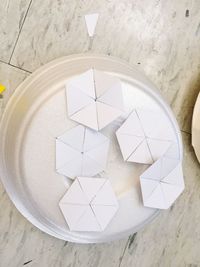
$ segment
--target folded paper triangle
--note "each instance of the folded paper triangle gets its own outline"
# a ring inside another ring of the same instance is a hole
[[[161,179],[163,180],[160,181],[170,184],[175,185],[184,186],[183,179],[182,180],[183,175],[181,163],[177,163],[179,164],[165,177]]]
[[[84,152],[86,152],[97,147],[97,146],[106,142],[108,142],[108,138],[102,134],[92,130],[86,128],[85,133],[84,148]]]
[[[143,192],[143,195],[144,199],[148,199],[151,195],[158,185],[157,181],[156,181],[149,179],[141,179],[141,181],[140,181]]]
[[[119,79],[111,75],[109,75],[101,71],[95,69],[94,72],[94,76],[95,86],[96,96],[97,98],[101,97],[110,89],[115,87],[115,88],[117,92],[117,87],[121,92],[121,88],[120,84]],[[115,93],[116,95],[116,92]],[[112,96],[113,98],[113,95]]]
[[[83,147],[83,144],[85,132],[85,127],[84,127],[81,125],[78,126],[73,128],[69,130],[63,135],[59,136],[57,139],[65,144],[70,146],[70,147],[79,151],[82,151]]]
[[[123,98],[121,89],[121,85],[118,83],[116,83],[116,85],[112,87],[106,92],[101,96],[98,99],[99,102],[103,103],[115,108],[123,111],[124,107],[123,102]],[[116,97],[113,97],[114,96]]]
[[[149,149],[151,152],[151,156],[152,154],[153,161],[155,161],[159,159],[160,155],[164,155],[167,150],[168,150],[172,143],[171,141],[163,140],[153,139],[147,138],[147,141]]]
[[[88,224],[89,226],[89,231],[97,231],[95,232],[101,231],[101,228],[95,215],[90,207],[87,207],[86,212],[83,214],[75,225],[73,228],[72,226],[72,230],[77,231],[88,231]]]
[[[56,161],[56,168],[57,170],[65,165],[65,164],[73,159],[77,159],[75,158],[79,157],[79,152],[67,145],[62,142],[58,139],[56,139],[56,156],[57,160]]]
[[[85,125],[93,129],[98,130],[98,122],[97,117],[96,104],[94,103],[92,104],[87,106],[71,116],[71,119],[75,121],[80,122],[84,125]]]
[[[85,155],[96,162],[97,162],[101,165],[103,169],[105,165],[106,167],[107,161],[107,159],[104,154],[104,151],[108,152],[109,147],[109,143],[107,141],[101,144],[101,145],[97,147],[92,149],[85,153]]]
[[[125,160],[129,160],[128,159],[133,152],[134,151],[136,150],[139,145],[143,142],[144,138],[142,137],[138,137],[130,135],[120,134],[118,134],[117,137],[122,153]]]
[[[182,188],[176,185],[169,184],[165,183],[161,183],[161,185],[164,197],[166,201],[166,206],[165,208],[167,209],[174,203],[177,198],[181,193],[183,190]]]
[[[93,103],[93,98],[92,98],[83,92],[79,89],[76,88],[72,86],[68,88],[68,96],[67,100],[68,112],[69,116],[71,116],[75,113],[81,110],[85,107]]]
[[[68,92],[68,88],[73,87],[75,90],[76,88],[82,91],[83,93],[92,98],[95,98],[94,78],[93,70],[91,69],[89,69],[89,70],[83,73],[78,76],[75,77],[68,82],[67,87],[67,94]]]
[[[67,221],[69,227],[72,231],[74,225],[77,225],[82,215],[83,216],[87,210],[87,206],[85,205],[73,205],[66,203],[68,204],[60,204],[60,207],[64,216]]]
[[[101,227],[103,229],[107,226],[113,217],[116,212],[118,208],[117,206],[106,206],[96,205],[92,205],[92,208],[94,213],[98,220]]]
[[[174,136],[174,132],[171,126],[170,122],[168,118],[163,110],[155,111],[144,109],[137,109],[137,113],[140,121],[141,123],[146,136],[150,138],[166,140],[173,140]]]
[[[91,202],[94,197],[95,197],[98,192],[105,183],[105,180],[103,179],[95,179],[91,180],[91,178],[85,177],[83,179],[79,177],[77,178],[84,193]]]
[[[144,206],[150,207],[153,208],[157,207],[155,208],[159,209],[164,209],[169,208],[166,205],[165,197],[164,197],[162,189],[160,185],[158,184],[157,186],[152,193],[147,199],[143,200],[144,202]]]
[[[98,193],[94,198],[91,203],[93,205],[117,205],[116,196],[115,198],[114,192],[113,192],[111,187],[109,181],[106,181],[104,185]]]
[[[118,135],[123,134],[135,136],[140,137],[145,137],[145,135],[143,129],[141,125],[141,123],[136,112],[137,111],[133,111],[122,125],[117,131]]]
[[[127,160],[127,161],[140,163],[147,164],[152,164],[153,162],[153,160],[148,146],[146,141],[144,140],[136,149],[130,156]]]
[[[62,203],[75,204],[88,205],[90,201],[87,197],[86,195],[81,188],[78,180],[75,180],[73,184],[72,184],[68,190],[68,194],[65,194],[63,198],[62,199]]]
[[[82,174],[83,157],[80,153],[76,158],[69,161],[62,166],[56,170],[59,174],[63,175],[72,179],[78,175]]]
[[[86,155],[83,158],[82,166],[82,170],[81,175],[84,176],[92,176],[94,172],[95,173],[100,173],[103,168],[102,165],[93,159],[92,159]]]
[[[103,103],[98,102],[96,103],[97,107],[97,113],[99,129],[101,129],[103,128],[111,122],[109,121],[113,121],[114,120],[122,114],[122,111],[113,107]]]

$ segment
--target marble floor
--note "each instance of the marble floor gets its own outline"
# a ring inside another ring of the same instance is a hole
[[[200,207],[200,168],[191,145],[191,120],[193,107],[200,88],[200,0],[192,0],[104,0],[0,0],[0,82],[6,86],[7,90],[1,103],[2,111],[9,97],[17,86],[32,72],[40,66],[58,57],[78,53],[90,52],[110,55],[123,59],[143,72],[156,84],[172,107],[181,128],[184,146],[184,172],[186,187],[185,191],[171,209],[163,212],[149,225],[139,232],[126,239],[106,244],[94,245],[78,245],[58,240],[41,232],[33,226],[21,216],[9,199],[2,186],[0,186],[0,267],[16,267],[20,266],[41,267],[73,267],[80,266],[110,267],[114,266],[121,267],[129,266],[140,267],[195,267],[200,266]],[[83,14],[97,12],[101,14],[94,39],[89,41],[83,21]]]

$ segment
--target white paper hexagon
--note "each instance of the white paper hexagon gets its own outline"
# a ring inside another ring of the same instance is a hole
[[[93,69],[91,69],[71,79],[66,85],[67,106],[68,110],[68,115],[71,119],[84,125],[97,131],[102,129],[122,114],[124,109],[123,98],[121,85],[121,81],[117,78],[113,76],[100,71]]]
[[[175,159],[167,156],[163,156],[158,160],[143,173],[140,177],[140,181],[143,200],[144,206],[153,208],[162,209],[168,209],[174,202],[184,189],[184,182],[182,168],[180,160]]]
[[[168,120],[165,115],[160,112],[156,112],[145,110],[134,110],[127,119],[117,131],[116,134],[118,141],[123,157],[125,161],[140,163],[145,164],[151,164],[164,155],[171,145],[174,133],[169,126]]]
[[[69,227],[70,231],[95,231],[99,232],[104,230],[110,222],[118,209],[118,202],[108,179],[102,178],[78,177],[73,183],[59,203],[60,208]]]
[[[62,135],[56,138],[56,170],[58,173],[73,179],[78,176],[92,176],[97,174],[101,172],[106,168],[108,152],[109,148],[109,139],[101,133],[91,130],[81,125],[79,125],[69,130]]]

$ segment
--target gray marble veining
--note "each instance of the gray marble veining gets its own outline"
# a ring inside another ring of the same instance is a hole
[[[11,56],[17,40],[21,29],[23,25],[26,14],[30,1],[31,0],[1,0],[0,3],[0,60],[7,62],[9,62]]]
[[[37,266],[41,267],[52,266],[70,267],[75,266],[116,267],[134,266],[151,267],[172,267],[196,267],[200,266],[200,256],[199,252],[200,240],[200,211],[199,207],[200,177],[200,167],[191,147],[190,132],[191,119],[194,103],[200,88],[200,0],[152,0],[120,0],[73,0],[32,0],[32,2],[23,0],[3,0],[0,4],[0,17],[3,22],[0,26],[0,60],[8,62],[16,42],[15,49],[11,59],[12,66],[0,62],[0,83],[6,84],[7,90],[4,97],[2,110],[14,89],[30,74],[18,68],[22,68],[31,71],[55,58],[76,53],[92,52],[112,55],[121,58],[140,69],[156,84],[173,108],[183,132],[184,151],[184,172],[186,184],[186,190],[169,211],[164,212],[152,223],[136,234],[126,239],[107,244],[93,245],[78,245],[58,240],[43,233],[34,227],[20,215],[8,198],[2,186],[0,186],[0,267]],[[90,41],[85,27],[83,15],[88,12],[99,12],[100,16],[94,39]]]

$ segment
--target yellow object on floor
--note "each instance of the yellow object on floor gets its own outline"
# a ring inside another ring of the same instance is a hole
[[[0,84],[0,94],[5,90],[5,86],[4,86]]]

